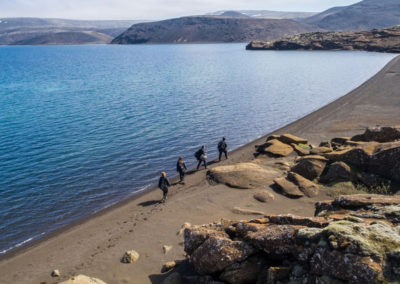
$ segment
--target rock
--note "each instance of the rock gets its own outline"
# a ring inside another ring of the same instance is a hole
[[[134,263],[138,260],[140,256],[139,253],[134,250],[130,250],[132,251],[126,251],[121,260],[122,263]]]
[[[247,209],[243,209],[239,207],[234,207],[232,210],[233,213],[238,214],[255,215],[264,215],[264,212],[259,211],[255,210]]]
[[[210,237],[220,237],[225,238],[229,237],[228,234],[222,231],[218,231],[213,228],[209,228],[200,226],[192,226],[190,227],[185,229],[184,234],[184,249],[186,253],[191,254],[200,246]]]
[[[162,247],[163,249],[164,254],[166,254],[170,251],[172,250],[173,246],[167,245],[165,245]]]
[[[340,145],[346,145],[344,144],[352,138],[349,137],[339,137],[331,139],[331,142],[332,146],[333,144]]]
[[[329,161],[326,157],[319,155],[306,155],[308,156],[297,157],[295,160],[296,163],[298,163],[305,160],[315,160],[324,162],[328,162]]]
[[[240,263],[235,263],[227,267],[222,273],[219,277],[219,279],[225,282],[230,283],[240,284],[249,283],[255,283],[257,280],[259,274],[266,264],[266,262],[261,256],[257,255],[248,258],[248,259]]]
[[[184,231],[186,228],[190,228],[191,226],[191,224],[187,222],[185,222],[181,227],[181,228],[177,233],[177,235],[183,235]]]
[[[200,274],[211,274],[215,272],[223,270],[230,265],[236,262],[240,262],[244,260],[255,252],[254,248],[246,243],[241,241],[233,241],[228,238],[216,237],[209,237],[203,244],[194,251],[190,258],[196,270]]]
[[[176,266],[176,262],[174,261],[168,261],[170,262],[166,262],[163,266],[161,270],[162,274],[163,273],[167,272],[171,270]]]
[[[58,283],[61,284],[106,284],[106,283],[99,279],[90,277],[83,275],[79,275],[72,277],[65,281]]]
[[[324,175],[320,177],[320,182],[327,183],[329,183],[341,181],[355,181],[356,179],[356,174],[346,163],[342,162],[335,162],[328,167],[328,171]]]
[[[288,179],[296,185],[297,185],[301,192],[308,197],[314,197],[318,195],[319,190],[319,186],[311,181],[294,172],[289,172],[288,175]]]
[[[313,180],[320,177],[325,168],[327,162],[318,158],[312,158],[308,157],[307,159],[302,159],[298,160],[297,164],[292,167],[291,171],[300,175],[309,180]]]
[[[269,269],[268,267],[267,280],[268,278],[267,283],[276,283],[279,281],[280,281],[284,280],[288,278],[291,270],[290,269],[289,267],[270,267]]]
[[[267,141],[279,139],[281,135],[270,135],[267,139],[266,141],[269,142]]]
[[[293,152],[293,148],[290,145],[283,143],[280,141],[276,139],[274,139],[267,142],[267,146],[262,150],[261,149],[261,153],[265,153],[275,155],[273,156],[285,157],[289,155]]]
[[[320,141],[319,147],[332,148],[332,146],[330,142],[328,141],[322,141],[321,143]]]
[[[353,141],[361,141],[368,142],[372,141],[381,142],[392,142],[400,139],[400,126],[396,126],[394,127],[383,127],[367,128],[366,131],[362,134],[354,136],[350,139]]]
[[[56,269],[52,271],[51,276],[54,277],[60,277],[60,273],[58,269]]]
[[[275,197],[271,192],[267,191],[257,191],[253,196],[256,200],[265,203],[276,199],[275,198]]]
[[[320,155],[325,153],[329,153],[333,151],[334,150],[330,147],[326,147],[320,146],[321,147],[316,147],[311,149],[310,152],[310,154],[315,155]]]
[[[294,150],[299,156],[303,156],[308,155],[310,154],[310,150],[308,148],[304,148],[296,144],[292,143],[290,145],[292,146]]]
[[[297,225],[311,227],[316,228],[320,228],[325,227],[329,225],[329,220],[328,222],[325,218],[317,217],[303,217],[290,214],[285,214],[287,215],[267,215],[265,216],[271,224],[284,225]]]
[[[182,284],[184,283],[182,278],[180,274],[178,272],[174,272],[169,275],[164,279],[163,284]]]
[[[237,163],[239,164],[224,166],[219,166],[209,170],[208,177],[215,182],[225,184],[231,187],[245,189],[261,187],[267,187],[269,184],[271,179],[277,176],[278,172],[270,169],[266,169],[259,165],[252,163]]]
[[[355,195],[351,195],[341,196],[335,199],[332,203],[334,206],[338,206],[342,208],[353,208],[364,207],[370,205],[391,205],[400,204],[400,195],[387,195],[367,194],[359,194]]]
[[[351,254],[342,253],[338,251],[334,251],[324,248],[319,248],[311,260],[311,271],[318,275],[328,275],[347,282],[350,283],[355,283],[364,284],[371,283],[371,284],[380,282],[382,271],[382,267],[371,259],[370,257],[363,257]]]
[[[280,177],[282,178],[278,178],[274,179],[274,183],[279,187],[283,194],[289,197],[297,198],[305,196],[304,195],[302,191],[301,192],[298,186],[289,180],[285,177]]]
[[[278,138],[276,138],[282,142],[282,143],[289,144],[298,144],[296,145],[302,144],[306,144],[308,143],[307,139],[301,138],[294,135],[288,134],[283,134]]]

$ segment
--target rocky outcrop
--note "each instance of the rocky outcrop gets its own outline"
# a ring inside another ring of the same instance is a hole
[[[320,177],[320,182],[327,183],[337,182],[348,181],[355,181],[356,179],[356,173],[352,170],[350,166],[343,162],[335,162],[329,166],[327,171],[326,174]]]
[[[215,182],[228,185],[228,186],[236,188],[247,189],[261,187],[268,187],[270,182],[274,177],[278,176],[278,172],[271,169],[267,169],[259,165],[252,163],[237,163],[239,164],[225,166],[221,166],[210,169],[207,174],[209,179]]]
[[[266,145],[262,151],[261,149],[261,152],[273,155],[273,156],[284,157],[290,155],[293,151],[294,150],[292,146],[289,145],[284,143],[277,139],[275,139],[267,141]]]
[[[400,26],[395,26],[395,27],[376,30],[366,31],[342,32],[319,32],[309,33],[285,37],[281,39],[273,41],[253,41],[248,44],[246,49],[251,50],[359,50],[381,52],[400,53]]]
[[[301,157],[302,158],[296,160],[297,163],[291,168],[291,171],[300,175],[309,180],[313,180],[319,178],[323,172],[328,161],[327,159],[321,156],[315,155],[309,155],[311,156],[307,156]]]
[[[366,131],[362,134],[356,135],[351,138],[352,141],[358,141],[369,142],[373,141],[382,143],[385,142],[392,142],[396,140],[400,140],[400,126],[395,126],[397,127],[381,127],[367,128]]]
[[[316,204],[316,212],[320,217],[302,217],[290,215],[268,215],[263,218],[246,221],[223,221],[206,225],[185,228],[185,251],[189,254],[191,264],[198,273],[207,276],[210,281],[223,281],[229,283],[274,283],[278,280],[283,283],[338,283],[341,281],[351,283],[380,283],[393,281],[400,277],[400,237],[399,216],[400,198],[377,195],[359,195],[355,197],[342,196],[332,201]]]

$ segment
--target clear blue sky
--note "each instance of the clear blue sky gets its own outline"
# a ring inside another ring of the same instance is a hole
[[[219,10],[237,10],[241,9],[252,10],[269,10],[292,11],[322,11],[334,6],[343,6],[353,4],[361,0],[0,0],[0,17],[49,17],[81,19],[163,19],[182,16],[203,14]]]

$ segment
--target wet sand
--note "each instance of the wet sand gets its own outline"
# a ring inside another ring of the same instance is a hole
[[[328,199],[327,192],[324,188],[316,198],[290,199],[274,192],[275,200],[268,203],[260,203],[253,198],[253,190],[233,189],[223,185],[213,185],[206,180],[206,171],[203,169],[186,177],[186,184],[172,186],[166,204],[159,204],[162,194],[160,190],[153,190],[138,197],[122,203],[57,233],[34,244],[0,259],[0,283],[57,283],[74,275],[83,274],[101,279],[108,283],[161,283],[167,274],[160,273],[162,265],[167,261],[184,259],[183,237],[176,234],[183,223],[201,224],[216,221],[222,218],[239,220],[254,218],[254,215],[241,215],[231,212],[234,207],[247,208],[273,214],[281,214],[288,213],[312,216],[314,212],[314,201]],[[347,136],[363,132],[367,126],[382,125],[400,125],[400,57],[396,57],[381,71],[354,91],[309,115],[274,132],[275,133],[290,133],[307,138],[314,144],[334,137]],[[211,166],[247,161],[253,160],[254,146],[265,141],[263,137],[231,153],[229,160]],[[139,262],[132,264],[124,264],[119,261],[125,251],[134,249],[140,253]],[[53,269],[60,269],[61,277],[53,279],[50,275]],[[173,245],[172,250],[166,254],[163,253],[162,245]],[[190,274],[190,268],[185,264],[177,269]]]

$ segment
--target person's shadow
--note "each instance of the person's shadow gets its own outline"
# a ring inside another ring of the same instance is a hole
[[[157,204],[161,203],[160,202],[160,200],[149,200],[151,201],[147,201],[139,203],[138,206],[146,207],[151,206]]]

